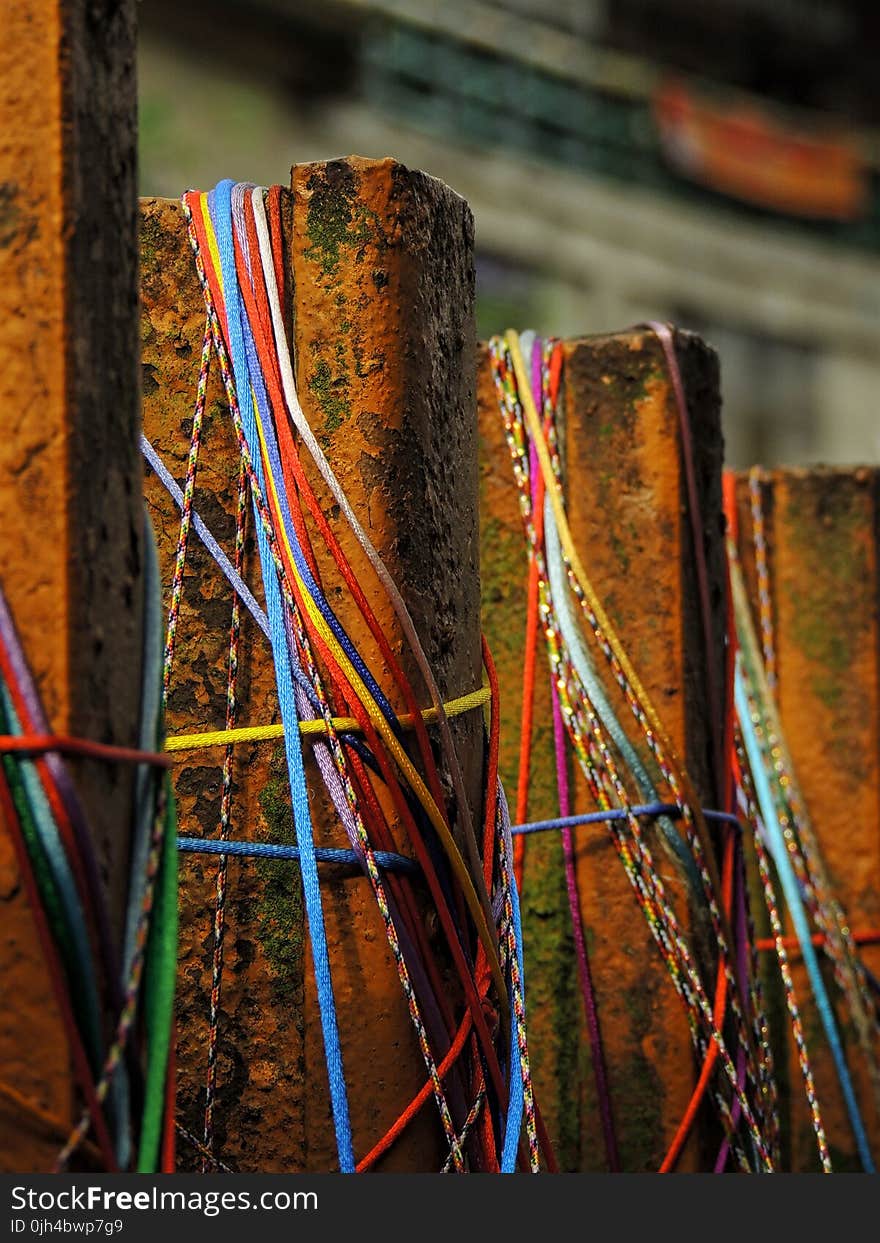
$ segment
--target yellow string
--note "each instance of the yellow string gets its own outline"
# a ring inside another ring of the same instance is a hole
[[[472,877],[444,818],[417,770],[399,742],[381,710],[339,643],[302,580],[292,553],[285,527],[281,523],[278,532],[288,554],[288,564],[309,617],[344,675],[425,811],[440,839],[474,922],[480,940],[484,947],[502,1011],[502,1020],[506,1022],[508,1013],[507,992],[495,940],[490,931],[491,914],[482,876]],[[218,272],[222,272],[210,210],[203,210],[205,230],[211,256]],[[277,512],[281,512],[275,482],[270,471],[266,473],[266,482]],[[264,461],[269,460],[255,401],[254,406],[261,453]]]
[[[283,737],[284,728],[281,722],[267,725],[176,735],[166,738],[165,751],[170,752],[180,752],[228,745],[236,743],[264,741]],[[477,690],[443,704],[447,717],[454,717],[483,706],[491,698],[491,690],[487,685]],[[336,733],[362,733],[360,723],[354,717],[334,717],[331,724]],[[327,727],[323,717],[311,720],[302,720],[299,725],[300,733],[304,736],[326,734]],[[438,713],[434,707],[428,707],[421,712],[422,719],[429,724],[437,720]],[[399,724],[406,728],[412,727],[414,719],[411,714],[403,714],[398,717]]]
[[[576,549],[567,520],[560,484],[556,477],[532,394],[530,381],[520,349],[518,334],[513,330],[507,330],[505,337],[513,365],[520,399],[531,437],[537,453],[547,493],[552,504],[559,537],[569,566],[611,650],[628,681],[650,727],[665,756],[668,767],[681,787],[683,799],[691,812],[695,828],[702,847],[707,871],[715,894],[720,894],[721,886],[712,845],[701,810],[701,806],[688,775],[677,754],[644,687],[639,679],[592,586]],[[729,948],[733,943],[730,926],[722,904],[718,903],[719,920]],[[732,956],[732,966],[735,978],[739,976],[737,960]]]
[[[288,554],[288,562],[304,605],[315,628],[334,657],[342,672],[429,818],[440,839],[459,884],[485,950],[502,1009],[506,1010],[506,987],[489,921],[471,875],[447,824],[419,773],[404,750],[374,698],[337,640],[302,579],[292,553],[286,531],[282,523],[278,531]],[[267,472],[266,481],[278,513],[280,509],[274,477]],[[257,416],[257,426],[261,450],[267,460],[262,429]]]

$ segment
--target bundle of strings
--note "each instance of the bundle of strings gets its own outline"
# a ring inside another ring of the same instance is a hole
[[[875,1100],[880,1108],[880,1069],[877,1064],[880,1029],[876,984],[861,959],[850,925],[832,885],[785,740],[774,696],[776,666],[768,569],[758,470],[752,471],[749,481],[758,586],[758,609],[761,626],[760,644],[756,633],[737,552],[737,514],[734,475],[724,476],[732,609],[731,645],[737,647],[735,668],[736,730],[734,759],[739,809],[747,824],[746,837],[757,863],[821,1167],[831,1173],[831,1157],[810,1060],[810,1043],[804,1029],[786,949],[783,926],[786,914],[795,934],[825,1042],[831,1056],[859,1159],[866,1173],[876,1170],[860,1105],[852,1079],[835,1005],[841,1006],[856,1036],[855,1047],[866,1064]],[[819,964],[816,940],[822,945],[833,970],[833,986],[829,986]]]
[[[278,848],[299,859],[340,1171],[368,1170],[405,1132],[410,1120],[433,1099],[448,1151],[447,1170],[538,1170],[542,1144],[548,1166],[553,1164],[532,1092],[526,1039],[521,930],[507,805],[497,775],[497,690],[490,655],[483,650],[491,690],[458,706],[471,710],[491,694],[482,825],[474,827],[444,704],[405,603],[344,494],[300,407],[285,328],[281,191],[224,181],[209,194],[189,192],[182,201],[208,313],[189,472],[182,491],[146,441],[147,459],[178,499],[182,520],[166,653],[166,692],[189,522],[214,554],[240,602],[252,612],[272,647],[296,841]],[[425,1085],[389,1131],[359,1158],[354,1152],[347,1083],[324,919],[319,864],[329,851],[316,849],[304,765],[304,749],[310,746],[347,849],[328,853],[355,861],[375,898],[425,1070]],[[217,357],[240,450],[238,535],[233,565],[192,508],[194,468],[207,373],[213,355]],[[432,704],[426,714],[350,566],[309,481],[307,469],[318,471],[388,597]],[[183,848],[220,851],[211,1009],[212,1050],[216,1049],[223,931],[221,913],[227,855],[257,853],[256,844],[229,840],[228,777],[234,739],[234,683],[231,679],[220,840],[185,839]],[[321,559],[339,571],[394,683],[384,689],[322,588]],[[265,611],[241,580],[241,534],[249,500],[253,512]],[[437,914],[443,949],[431,948],[417,907],[411,873],[418,869]],[[213,1159],[216,1053],[209,1049],[204,1141],[193,1140]],[[424,718],[433,718],[443,766],[438,764]],[[398,843],[411,846],[415,859],[403,858]],[[392,708],[392,697],[406,705],[405,717]],[[450,967],[458,981],[451,992],[445,973]],[[314,547],[310,531],[317,531],[322,547]],[[271,737],[272,728],[247,732]]]
[[[719,812],[704,814],[686,773],[589,580],[567,521],[555,418],[564,361],[560,345],[512,332],[489,343],[493,373],[523,518],[529,565],[523,724],[516,821],[523,820],[527,811],[535,646],[541,633],[546,641],[556,745],[559,819],[545,826],[562,829],[566,883],[608,1168],[620,1169],[619,1148],[575,873],[572,830],[585,823],[604,822],[686,1015],[701,1075],[660,1169],[673,1170],[703,1101],[713,1107],[724,1136],[714,1168],[769,1171],[779,1167],[778,1124],[772,1057],[758,984],[738,821],[732,812],[733,784],[722,758],[731,751],[732,709],[714,694],[713,713],[719,728],[717,785],[728,804]],[[712,651],[706,567],[697,510],[687,417],[669,329],[656,325],[679,398],[682,438],[708,654]],[[569,753],[573,754],[598,811],[584,816],[570,816]],[[618,693],[638,725],[648,763],[632,744],[613,707]],[[658,847],[677,865],[679,899],[663,881],[654,857]],[[705,927],[714,963],[707,967],[690,927]],[[719,827],[716,841],[706,828],[709,819]],[[522,854],[515,861],[521,878]]]
[[[4,595],[0,589],[0,812],[9,832],[67,1040],[82,1114],[57,1157],[55,1169],[62,1170],[82,1145],[87,1144],[86,1164],[112,1172],[174,1170],[174,1096],[172,1038],[177,936],[177,858],[174,810],[161,734],[161,620],[158,575],[151,531],[147,528],[145,576],[146,609],[139,749],[128,749],[52,734]],[[134,801],[128,833],[130,856],[123,944],[114,936],[87,817],[63,758],[66,753],[85,757],[102,765],[134,764]],[[28,1113],[28,1104],[11,1085],[2,1087]]]

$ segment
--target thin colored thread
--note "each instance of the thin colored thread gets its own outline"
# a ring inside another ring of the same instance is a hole
[[[95,1096],[100,1103],[105,1099],[116,1069],[122,1059],[137,1012],[139,988],[145,961],[145,954],[155,891],[155,884],[161,860],[161,851],[167,816],[167,792],[164,783],[158,798],[148,858],[141,911],[122,1011],[119,1018],[113,1042],[108,1052],[100,1079],[95,1089]],[[87,1134],[91,1121],[90,1112],[86,1110],[56,1160],[55,1171],[62,1170]]]
[[[209,319],[206,315],[196,400],[182,501],[181,518],[171,589],[171,600],[166,630],[166,638],[163,665],[163,702],[167,703],[181,601],[189,535],[192,517],[193,499],[201,440],[201,436],[211,358],[211,327]]]
[[[830,1173],[832,1168],[829,1150],[792,975],[784,942],[782,921],[774,889],[768,854],[764,846],[751,780],[749,774],[747,757],[741,734],[738,729],[736,739],[738,782],[744,803],[745,814],[752,829],[751,837],[755,850],[763,896],[770,923],[794,1040],[823,1172]]]
[[[861,945],[867,945],[880,944],[880,929],[853,930],[852,937],[855,943]],[[774,950],[776,942],[774,938],[758,938],[755,943],[755,948],[762,952]],[[798,950],[800,946],[797,936],[783,936],[783,943],[786,949]],[[817,947],[824,947],[827,943],[827,937],[821,933],[812,934],[810,939],[812,944]]]
[[[208,1051],[206,1077],[204,1127],[203,1139],[206,1149],[213,1150],[220,1006],[223,970],[227,881],[227,854],[222,854],[217,868],[213,929],[212,978],[209,1013]],[[241,619],[240,598],[234,594],[229,633],[227,669],[226,718],[226,732],[235,729],[237,706],[236,696]],[[246,519],[248,504],[247,475],[244,463],[240,460],[237,498],[234,567],[239,576],[243,573]],[[218,837],[224,842],[229,836],[231,814],[234,747],[230,742],[225,748],[222,773],[222,787]]]
[[[557,479],[528,388],[515,334],[507,334],[507,349],[512,357],[516,388],[504,389],[503,411],[518,412],[517,388],[521,398],[569,565],[571,585],[630,705],[640,723],[666,781],[677,796],[683,785],[691,795],[686,774],[667,763],[668,741],[584,575],[567,526]],[[737,1072],[713,1020],[712,1012],[688,949],[665,897],[663,887],[634,817],[628,821],[641,864],[638,868],[624,839],[614,836],[622,859],[677,988],[690,1011],[721,1045],[725,1073],[739,1099],[762,1163],[771,1163],[750,1106],[739,1088]],[[582,700],[589,720],[589,744],[581,733],[577,710],[567,696],[568,676],[562,672],[563,653],[554,646],[557,637],[548,624],[548,635],[560,690],[564,715],[580,760],[601,808],[607,806],[602,781],[608,780],[625,808],[628,801],[598,722],[587,699]],[[736,971],[727,950],[731,937],[714,895],[718,892],[717,875],[702,817],[694,800],[678,800],[683,804],[685,824],[726,970]],[[751,1037],[738,1004],[734,1008],[739,1036],[751,1045]],[[596,748],[605,777],[596,784],[591,749]],[[501,363],[501,375],[512,374],[502,352],[493,344],[493,358]],[[552,604],[548,601],[542,614],[547,622],[552,616]],[[517,424],[513,419],[505,425],[515,433]]]
[[[757,585],[760,630],[765,674],[770,691],[775,695],[777,680],[772,598],[771,592],[762,490],[763,473],[760,467],[756,466],[749,471],[748,482]]]

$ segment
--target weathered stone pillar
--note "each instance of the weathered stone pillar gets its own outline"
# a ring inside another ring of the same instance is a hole
[[[777,683],[777,705],[795,771],[831,881],[854,933],[880,925],[880,647],[878,541],[880,530],[880,473],[874,468],[783,469],[760,473],[755,508],[764,533]],[[834,1069],[804,967],[793,948],[793,973],[818,1095],[835,1170],[861,1168]],[[781,1067],[784,1111],[789,1130],[792,1170],[817,1169],[816,1145],[793,1042],[789,1040],[788,1071]],[[739,550],[757,634],[761,635],[753,507],[748,474],[737,476]],[[867,1071],[854,1034],[842,1025],[853,1080],[873,1151],[880,1152],[880,1126]],[[880,945],[863,946],[864,962],[875,975],[880,969]]]
[[[301,404],[356,512],[400,588],[446,699],[480,685],[480,650],[473,300],[473,227],[468,205],[440,182],[395,163],[352,159],[293,167],[292,194],[285,200],[296,377]],[[217,1155],[240,1170],[333,1169],[336,1162],[321,1037],[295,864],[230,861],[217,1106]],[[323,900],[358,1159],[374,1145],[418,1091],[426,1076],[373,896],[360,875],[322,868]],[[203,326],[203,309],[180,212],[174,203],[143,203],[145,428],[179,479],[184,475]],[[223,727],[228,588],[193,541],[170,702],[172,731]],[[215,861],[191,855],[182,867],[180,1098],[186,1126],[201,1137]],[[277,744],[236,746],[232,836],[293,841],[285,769]],[[216,379],[209,390],[208,417],[195,502],[227,550],[231,547],[238,469],[237,449]],[[216,836],[222,751],[182,754],[176,777],[183,830]],[[316,471],[306,468],[333,528],[424,705],[430,702],[405,648],[397,618]],[[242,630],[240,724],[277,720],[270,651],[248,618]],[[430,1102],[378,1168],[431,1170],[443,1163],[442,1132]],[[316,544],[325,592],[399,710],[387,672],[341,578]],[[452,722],[475,822],[480,824],[482,728],[477,714]],[[319,844],[345,845],[344,833],[319,791],[320,778],[309,761]],[[147,493],[163,516],[163,574],[168,582],[178,527],[171,507],[152,478]],[[431,938],[436,934],[428,895],[420,889],[417,897]],[[252,585],[257,564],[251,536],[244,564]]]
[[[693,334],[676,332],[674,340],[689,411],[712,606],[713,651],[707,655],[700,612],[678,416],[672,384],[658,338],[650,330],[565,341],[560,434],[566,468],[568,522],[586,569],[700,796],[712,806],[717,796],[712,768],[710,711],[707,692],[707,658],[721,677],[723,642],[723,565],[718,367],[715,353]],[[695,1071],[686,1019],[604,826],[576,830],[577,876],[622,1164],[625,1170],[657,1170],[693,1090]],[[524,888],[525,936],[531,1043],[539,1096],[563,1170],[603,1170],[605,1157],[571,931],[560,843],[554,833],[527,839]],[[515,788],[521,702],[527,563],[515,487],[486,355],[479,366],[483,539],[484,623],[499,665],[504,709],[503,772],[509,788]],[[536,727],[530,820],[557,814],[550,697],[543,644],[535,707]],[[623,699],[613,699],[619,718],[645,759],[645,743]],[[582,781],[574,779],[574,812],[595,810]],[[696,1168],[700,1153],[696,1137],[685,1148],[677,1169]],[[660,848],[654,852],[667,887],[683,896]]]
[[[134,0],[101,0],[88,6],[71,0],[7,0],[0,43],[0,390],[5,416],[0,446],[0,577],[54,730],[119,745],[136,746],[140,695],[141,632],[142,478],[138,449],[136,120]],[[33,1170],[49,1168],[76,1113],[67,1046],[6,830],[0,823],[0,976],[7,1003],[0,1019],[0,1076],[14,1095],[0,1093],[0,1169]],[[70,762],[90,823],[115,930],[121,933],[126,888],[132,783],[130,770],[92,761]]]

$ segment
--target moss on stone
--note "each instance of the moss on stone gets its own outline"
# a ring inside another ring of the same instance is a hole
[[[614,1105],[622,1169],[635,1172],[655,1172],[663,1158],[663,1133],[664,1087],[655,1069],[641,1050],[637,1050],[625,1061],[619,1080],[614,1086]]]
[[[302,997],[304,945],[304,916],[300,867],[297,861],[262,859],[256,863],[262,881],[258,902],[259,939],[269,965],[275,999],[290,1008],[292,1018],[300,1013]],[[278,844],[289,844],[295,840],[295,835],[284,749],[279,746],[270,761],[270,776],[259,797],[264,825],[263,840]]]
[[[310,197],[307,215],[306,231],[310,244],[305,253],[305,257],[319,266],[324,276],[331,280],[337,276],[343,247],[362,248],[372,238],[377,219],[374,213],[357,202],[357,187],[354,171],[343,162],[336,162],[326,166],[325,174],[312,177],[309,182]]]
[[[320,359],[308,379],[308,387],[315,397],[324,415],[324,434],[328,436],[338,429],[351,415],[351,406],[347,374],[344,370],[335,377],[328,363]]]
[[[862,636],[857,626],[829,626],[828,617],[843,599],[853,601],[852,616],[866,615],[864,595],[871,588],[867,548],[858,535],[864,529],[865,517],[859,495],[847,489],[832,486],[832,481],[824,481],[821,495],[795,488],[789,493],[785,521],[801,565],[798,581],[786,583],[786,589],[794,606],[793,637],[812,668],[812,688],[817,697],[830,708],[837,708],[846,692],[849,672],[857,657]]]
[[[530,1015],[530,1048],[536,1089],[561,1169],[573,1171],[580,1169],[580,1085],[584,1082],[577,970],[567,897],[561,839],[554,833],[528,839],[523,909],[527,1002]],[[521,675],[525,636],[525,596],[528,564],[526,542],[520,525],[512,526],[489,512],[484,480],[481,476],[481,537],[484,629],[504,686],[517,686]],[[552,816],[558,808],[549,691],[545,708],[536,712],[528,811],[530,819]],[[521,696],[504,695],[501,706],[502,723],[501,774],[507,791],[517,790]],[[545,652],[539,636],[538,686],[547,687]]]

